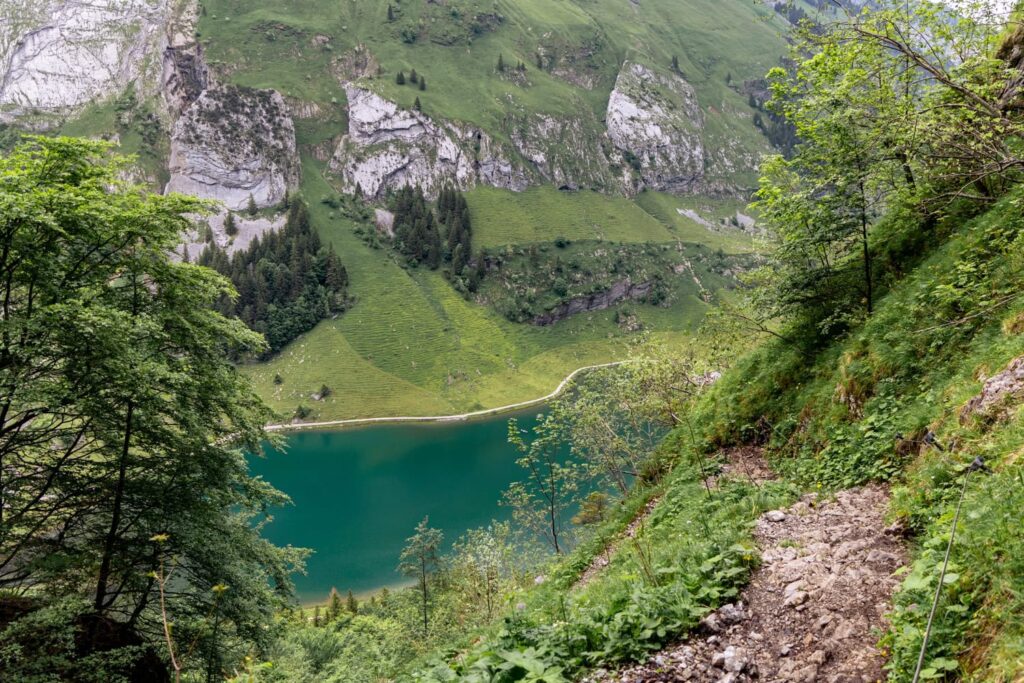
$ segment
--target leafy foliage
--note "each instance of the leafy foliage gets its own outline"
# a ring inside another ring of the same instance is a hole
[[[269,413],[229,361],[228,354],[260,352],[261,337],[212,309],[217,298],[233,294],[229,283],[213,271],[167,258],[189,225],[186,214],[205,211],[205,205],[185,197],[153,195],[123,181],[126,160],[110,155],[106,142],[34,137],[0,160],[0,262],[4,307],[0,335],[0,586],[25,594],[21,600],[5,592],[0,653],[0,677],[9,680],[121,680],[129,676],[165,679],[163,622],[173,620],[177,642],[189,644],[187,667],[218,670],[240,658],[241,652],[269,643],[264,621],[290,594],[289,572],[301,565],[302,552],[275,548],[260,537],[253,524],[268,506],[287,502],[286,496],[249,476],[243,449],[258,453]],[[174,566],[174,589],[158,607],[157,569]]]

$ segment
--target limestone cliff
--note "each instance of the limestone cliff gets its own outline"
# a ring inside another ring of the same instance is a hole
[[[638,174],[638,189],[647,188],[677,193],[691,193],[699,189],[704,176],[705,164],[705,150],[702,134],[704,122],[694,89],[679,75],[660,75],[642,64],[626,62],[621,70],[609,99],[606,116],[608,137]]]
[[[353,193],[358,186],[366,197],[380,197],[389,189],[420,185],[428,195],[434,195],[448,182],[465,189],[480,183],[521,191],[529,184],[526,174],[500,153],[488,134],[475,127],[451,123],[439,123],[421,112],[405,110],[365,88],[350,84],[346,88],[349,119],[348,133],[336,149],[330,163],[330,170],[340,176],[344,189]]]
[[[45,127],[93,102],[120,93],[130,82],[151,77],[158,64],[152,57],[159,54],[167,40],[166,29],[176,0],[93,0],[89,2],[74,2],[70,0],[3,0],[0,30],[0,120],[7,122],[18,120],[39,127]]]
[[[171,134],[170,179],[167,189],[223,202],[229,210],[245,208],[251,196],[259,208],[274,205],[282,201],[287,190],[298,185],[298,167],[294,126],[284,99],[275,91],[249,89],[235,86],[214,86],[203,91],[174,124]]]

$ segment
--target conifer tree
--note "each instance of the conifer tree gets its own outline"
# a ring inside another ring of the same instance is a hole
[[[671,60],[672,70],[677,73],[680,71],[678,57],[675,55],[673,55]]]
[[[410,74],[409,81],[413,84],[418,84],[419,77],[415,68],[413,68]]]
[[[543,56],[539,51],[536,55],[536,64],[538,69],[541,70],[544,68],[543,60]]]
[[[439,554],[443,536],[441,530],[429,528],[429,518],[425,517],[417,526],[414,535],[408,538],[406,546],[401,553],[399,571],[405,576],[416,579],[418,592],[420,593],[424,634],[429,628],[429,584],[439,568],[440,558]]]
[[[505,72],[505,65],[503,57],[503,54],[499,54],[499,57],[497,63],[497,71],[501,73]]]
[[[422,105],[420,100],[418,96],[415,98],[414,105],[414,109],[419,112],[423,111],[422,110]]]
[[[346,602],[346,608],[352,615],[358,614],[358,601],[355,597],[351,589],[348,592]]]
[[[247,208],[247,212],[250,216],[254,216],[258,213],[258,208],[253,196],[250,192],[248,199]]]
[[[233,213],[229,211],[226,216],[223,225],[225,233],[229,236],[234,236],[238,234],[238,228],[236,220]]]
[[[426,89],[426,82],[425,78],[421,76],[419,82],[419,90],[421,91],[425,91]]]
[[[406,79],[403,71],[400,70],[396,76],[396,85],[405,85]]]
[[[387,18],[388,22],[393,22],[395,18],[394,13],[393,6],[389,3],[387,10]]]
[[[328,623],[335,621],[341,614],[343,609],[341,596],[335,588],[332,588],[329,597],[326,617]],[[351,591],[349,591],[349,595],[351,595]]]

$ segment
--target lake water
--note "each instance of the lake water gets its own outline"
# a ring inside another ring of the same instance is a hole
[[[517,454],[507,442],[508,415],[480,422],[379,426],[332,432],[300,432],[289,435],[286,452],[271,452],[266,459],[253,458],[250,469],[290,496],[294,505],[273,511],[274,521],[264,529],[265,537],[279,545],[289,544],[316,550],[307,563],[308,575],[294,577],[299,599],[304,602],[326,599],[331,588],[359,593],[404,582],[395,570],[403,545],[423,516],[429,515],[431,526],[444,530],[446,545],[468,529],[487,525],[493,519],[508,519],[509,509],[499,506],[501,493],[524,473],[515,463]],[[519,417],[522,428],[535,425],[534,415]]]

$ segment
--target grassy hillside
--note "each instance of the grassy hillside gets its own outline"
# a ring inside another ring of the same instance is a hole
[[[354,231],[356,225],[317,201],[310,202],[313,223],[343,258],[350,275],[350,291],[357,303],[341,317],[322,323],[269,362],[245,367],[261,394],[285,417],[290,417],[300,403],[312,409],[311,420],[386,415],[433,415],[499,406],[550,393],[566,374],[579,367],[621,358],[634,334],[622,329],[615,323],[615,309],[580,315],[548,328],[511,323],[488,307],[463,300],[437,272],[403,269],[386,249],[371,249]],[[669,339],[693,331],[707,307],[693,284],[685,284],[670,306],[630,305],[630,310],[659,336]],[[627,201],[594,196],[609,211],[626,212],[644,222],[652,237],[671,236],[669,230]],[[302,192],[308,197],[321,197],[332,192],[314,160],[305,160]],[[569,215],[579,196],[541,189],[534,192],[549,198],[547,204]],[[309,398],[325,384],[334,391],[324,402],[314,402]],[[486,236],[492,223],[474,215],[474,225]],[[473,208],[480,195],[471,195]]]
[[[495,129],[507,110],[509,96],[533,112],[572,113],[581,103],[601,115],[621,63],[626,57],[643,59],[667,68],[673,55],[678,56],[680,69],[697,89],[701,102],[727,115],[713,118],[725,130],[749,143],[755,133],[748,120],[739,131],[728,112],[746,110],[746,100],[728,88],[727,81],[762,77],[784,52],[784,21],[766,6],[732,0],[653,0],[639,4],[606,0],[582,3],[569,0],[461,0],[440,4],[412,0],[351,2],[327,0],[282,4],[254,3],[243,0],[204,0],[199,32],[211,62],[239,84],[280,90],[288,95],[326,104],[344,97],[331,75],[332,61],[359,43],[369,46],[387,75],[414,68],[426,76],[430,85],[426,95],[394,85],[392,77],[379,81],[382,94],[408,107],[417,93],[433,113]],[[499,54],[511,66],[522,60],[528,66],[528,88],[494,76]],[[568,80],[575,77],[593,88],[578,87]],[[538,54],[543,55],[544,70],[536,67]],[[386,20],[390,3],[395,20]]]

